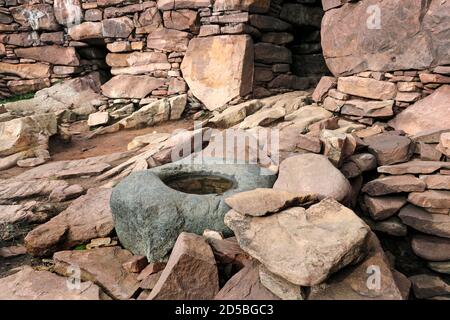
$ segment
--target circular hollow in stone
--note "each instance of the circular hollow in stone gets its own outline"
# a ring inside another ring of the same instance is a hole
[[[170,252],[179,234],[184,231],[201,235],[205,229],[215,230],[227,236],[232,234],[231,230],[224,224],[224,216],[230,209],[223,200],[233,194],[258,188],[271,188],[276,178],[276,175],[269,175],[257,165],[249,164],[205,164],[171,163],[166,165],[147,170],[134,173],[124,179],[113,189],[110,204],[115,224],[115,229],[122,245],[136,255],[145,255],[150,262],[161,260]]]
[[[224,176],[216,175],[206,175],[202,173],[191,173],[193,174],[176,175],[178,176],[169,177],[163,180],[166,185],[173,189],[184,193],[201,195],[206,194],[222,194],[231,189],[235,185],[235,181],[232,180]]]

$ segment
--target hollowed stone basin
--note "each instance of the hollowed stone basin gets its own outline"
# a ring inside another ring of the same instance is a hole
[[[169,253],[180,233],[184,231],[198,234],[202,234],[205,229],[217,230],[227,235],[232,235],[231,230],[226,227],[223,221],[224,215],[229,209],[223,199],[233,194],[257,188],[271,188],[276,178],[276,175],[264,175],[259,166],[247,164],[200,164],[172,163],[166,165],[132,174],[119,183],[113,190],[110,202],[117,234],[123,246],[137,255],[146,255],[150,262],[160,260]]]

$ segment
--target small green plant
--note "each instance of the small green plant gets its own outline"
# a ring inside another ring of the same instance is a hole
[[[86,250],[86,246],[85,244],[82,244],[75,246],[74,250],[83,251],[81,250]]]
[[[21,100],[25,100],[33,98],[35,94],[33,91],[32,93],[28,93],[14,96],[4,99],[0,99],[0,104],[2,104],[19,101]]]

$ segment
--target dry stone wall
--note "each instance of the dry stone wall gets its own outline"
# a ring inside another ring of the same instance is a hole
[[[291,72],[296,61],[289,47],[293,42],[298,44],[293,34],[296,27],[301,26],[314,29],[303,47],[320,47],[318,33],[322,12],[319,1],[299,1],[307,4],[284,3],[280,1],[260,0],[233,1],[217,0],[165,0],[153,1],[131,0],[0,0],[0,98],[39,90],[67,78],[78,77],[96,70],[101,71],[105,82],[102,87],[102,94],[113,102],[119,99],[121,104],[146,98],[155,98],[185,93],[189,90],[210,110],[220,107],[234,99],[252,94],[261,97],[282,91],[308,88],[317,81],[317,73],[306,71],[297,76]],[[290,13],[303,11],[304,20],[300,21]],[[311,52],[311,48],[303,48],[303,52]],[[294,10],[290,6],[303,6]],[[326,72],[325,68],[319,69],[322,74]],[[315,12],[311,18],[309,12]]]

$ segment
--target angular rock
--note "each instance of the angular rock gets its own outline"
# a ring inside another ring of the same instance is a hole
[[[411,140],[407,137],[389,133],[389,132],[379,134],[365,138],[364,141],[368,146],[369,152],[375,155],[380,166],[393,164],[398,163],[407,162],[411,157],[413,153],[413,145]]]
[[[40,3],[31,3],[20,6],[17,6],[10,9],[10,11],[15,21],[22,25],[22,26],[26,28],[30,28],[34,30],[58,30],[60,27],[57,22],[54,15],[53,8],[50,4]]]
[[[363,219],[366,223],[370,226],[371,230],[380,232],[385,233],[392,236],[399,237],[403,237],[407,236],[408,231],[406,225],[402,223],[400,219],[396,217],[392,217],[382,221],[375,221],[369,218]]]
[[[302,4],[296,3],[285,3],[282,7],[280,14],[280,18],[286,21],[295,25],[302,26],[312,26],[318,28],[320,28],[323,15],[323,10],[319,7],[310,6],[306,6]]]
[[[102,26],[102,33],[104,37],[108,37],[127,38],[130,34],[134,28],[133,22],[130,18],[126,17],[121,17],[117,18],[114,18],[102,20],[101,24]]]
[[[104,84],[102,86],[102,93],[106,96],[110,98],[136,98],[140,99],[144,98],[148,95],[154,90],[165,84],[165,81],[161,79],[145,75],[133,76],[135,75],[119,75],[114,77]]]
[[[53,64],[73,66],[80,66],[80,61],[78,55],[76,52],[74,47],[61,47],[54,45],[52,46],[44,46],[25,48],[19,48],[15,49],[15,53],[18,57],[28,59],[32,59],[37,61],[48,62]]]
[[[397,92],[396,85],[390,82],[380,81],[373,79],[369,78],[365,78],[354,76],[348,77],[338,77],[337,89],[341,92],[352,95],[365,98],[377,100],[391,100],[395,98]]]
[[[218,293],[219,289],[218,273],[213,253],[211,249],[204,239],[200,236],[183,232],[179,236],[175,244],[168,262],[159,279],[148,298],[150,300],[160,300],[175,299],[196,300],[211,299]]]
[[[450,85],[444,85],[435,91],[434,93],[410,106],[403,112],[398,115],[388,123],[389,125],[397,130],[402,130],[410,135],[417,135],[430,130],[431,127],[435,130],[446,130],[450,129],[450,120],[448,116],[450,113]]]
[[[133,256],[130,260],[122,264],[123,269],[128,272],[135,273],[139,273],[148,265],[147,258],[144,256]]]
[[[281,300],[262,285],[259,276],[259,265],[255,260],[252,263],[246,266],[237,273],[223,286],[214,299],[217,300]]]
[[[394,100],[374,101],[367,101],[352,99],[353,100],[343,101],[334,100],[335,102],[329,105],[329,103],[333,101],[328,100],[328,105],[328,106],[324,105],[327,109],[331,109],[339,111],[343,114],[361,117],[380,118],[386,118],[390,117],[394,115],[393,108],[394,104]]]
[[[393,3],[376,0],[352,2],[338,8],[326,11],[321,28],[323,53],[330,71],[336,76],[349,75],[368,70],[386,72],[394,70],[423,70],[431,66],[446,65],[450,62],[447,52],[449,41],[445,33],[444,25],[448,24],[449,10],[448,5],[438,0],[434,0],[426,4],[422,2],[410,2],[407,11],[402,1]],[[350,16],[355,18],[350,22],[342,23]],[[336,4],[330,7],[338,6],[342,1],[333,0]],[[381,13],[381,25],[378,24],[378,13]],[[375,4],[378,9],[373,9]],[[423,19],[417,19],[420,15]]]
[[[278,178],[274,185],[273,189],[288,191],[292,193],[303,194],[308,193],[317,194],[319,198],[331,197],[339,201],[345,201],[352,190],[348,181],[339,170],[335,168],[327,158],[321,155],[311,154],[303,154],[286,159],[280,165]]]
[[[226,204],[239,213],[252,216],[263,216],[271,213],[275,213],[297,204],[304,204],[314,200],[314,196],[295,194],[285,191],[270,189],[257,188],[257,189],[236,194],[230,197],[225,199]]]
[[[158,9],[163,10],[189,9],[197,9],[207,7],[211,4],[210,0],[159,0],[157,1]]]
[[[350,161],[354,162],[362,172],[371,171],[377,168],[377,162],[375,156],[369,153],[361,153],[353,155],[349,158],[351,160]]]
[[[115,299],[130,299],[139,288],[139,282],[136,274],[127,272],[122,268],[122,264],[128,261],[133,256],[130,252],[119,247],[108,247],[104,248],[97,248],[90,250],[85,250],[63,251],[57,252],[52,256],[55,263],[55,272],[65,276],[72,276],[74,266],[79,268],[81,281],[89,279],[102,288],[110,296]]]
[[[18,64],[12,64],[8,63],[0,62],[0,72],[3,73],[16,75],[24,79],[45,78],[50,76],[50,66],[46,64],[40,63],[26,64],[28,63]]]
[[[241,248],[259,261],[273,273],[294,284],[305,286],[315,285],[322,282],[332,273],[360,259],[366,247],[366,241],[370,228],[351,211],[332,199],[326,199],[306,210],[300,207],[292,208],[276,214],[264,217],[255,217],[245,216],[232,210],[225,215],[225,222],[235,233]]]
[[[255,61],[268,64],[281,63],[285,63],[289,64],[292,63],[292,58],[290,50],[282,46],[275,45],[261,42],[254,45],[254,49]]]
[[[55,17],[59,24],[66,26],[71,26],[76,25],[80,23],[83,17],[83,12],[81,8],[81,0],[54,0],[53,5],[53,9]]]
[[[68,29],[68,33],[71,38],[76,41],[80,41],[92,39],[102,39],[103,37],[103,28],[101,23],[99,22],[83,22],[85,23],[78,24],[73,26]]]
[[[253,47],[251,37],[243,35],[227,35],[193,39],[189,42],[189,46],[181,66],[181,70],[184,78],[195,96],[206,105],[209,110],[217,109],[234,98],[240,96],[244,96],[251,92],[252,88],[253,70]]]
[[[317,102],[321,102],[326,95],[330,89],[336,88],[337,84],[337,79],[333,77],[325,76],[324,77],[323,76],[315,89],[312,96],[313,101]]]
[[[401,208],[407,203],[406,197],[402,196],[390,196],[376,197],[372,197],[365,195],[364,198],[364,203],[368,210],[371,217],[375,220],[384,220],[398,213]]]
[[[308,299],[311,300],[406,300],[409,292],[409,284],[406,278],[406,285],[404,285],[404,276],[392,269],[388,260],[376,236],[371,232],[368,241],[368,253],[365,259],[360,263],[354,266],[350,266],[334,275],[325,283],[312,287]],[[374,281],[375,277],[370,276],[379,275],[379,285]]]
[[[363,187],[362,191],[372,196],[380,196],[394,193],[411,192],[423,192],[426,188],[426,184],[420,179],[412,175],[408,174],[407,175],[395,176],[389,176],[381,178],[376,179],[369,182]]]
[[[450,261],[450,239],[440,237],[436,237],[425,235],[421,235],[419,234],[414,236],[411,242],[411,246],[415,254],[421,258],[430,261]]]
[[[237,0],[216,0],[213,7],[214,11],[232,11],[236,10],[252,12],[259,13],[264,13],[269,11],[270,5],[270,1],[266,0],[243,0],[245,1]]]
[[[410,193],[408,197],[408,201],[413,204],[425,208],[437,208],[435,209],[444,208],[450,208],[450,191],[432,190],[428,190],[423,192],[416,192]]]
[[[383,173],[395,175],[410,174],[430,174],[435,172],[441,169],[450,169],[450,163],[446,162],[432,161],[419,161],[415,160],[406,163],[398,164],[394,165],[382,166],[377,169],[379,173]]]
[[[450,295],[450,286],[439,277],[425,274],[420,274],[408,278],[411,280],[414,294],[418,299],[424,299],[444,295]]]
[[[97,113],[90,114],[87,123],[87,125],[91,127],[101,125],[107,124],[109,120],[109,113],[107,112],[95,112]]]
[[[436,149],[444,154],[448,157],[450,158],[450,132],[446,132],[441,134],[439,144],[436,148]]]
[[[259,277],[262,285],[268,289],[271,292],[283,300],[304,300],[304,295],[301,287],[297,285],[293,284],[278,276],[272,273],[266,268],[262,265],[260,265],[259,272]]]
[[[429,213],[423,209],[412,205],[408,205],[400,210],[399,216],[403,223],[415,229],[424,233],[440,237],[450,238],[450,216],[446,215],[438,214],[433,214]]]
[[[110,189],[89,189],[87,194],[73,201],[69,207],[58,215],[46,223],[32,230],[25,238],[25,244],[29,253],[36,256],[44,256],[61,249],[69,249],[76,245],[85,243],[92,239],[106,236],[110,234],[114,227],[111,212],[109,207]]]
[[[101,289],[90,281],[80,283],[80,289],[73,289],[69,288],[66,278],[54,274],[48,271],[36,271],[30,266],[23,266],[17,273],[0,279],[0,300],[100,300],[104,294]]]
[[[421,175],[420,178],[426,185],[427,189],[442,190],[450,190],[450,176],[446,175],[441,175],[438,174],[434,175]],[[419,190],[414,190],[417,191],[421,191]]]
[[[45,149],[48,142],[48,138],[57,133],[57,121],[54,114],[42,114],[44,115],[39,115],[24,117],[0,123],[0,156],[7,156],[18,152],[40,147]]]
[[[147,38],[147,47],[153,49],[165,51],[177,51],[175,52],[185,51],[188,49],[189,37],[189,33],[182,31],[175,30],[166,28],[159,28],[149,34]]]

